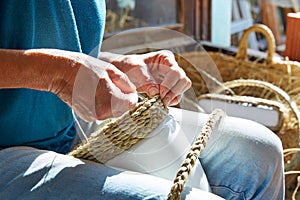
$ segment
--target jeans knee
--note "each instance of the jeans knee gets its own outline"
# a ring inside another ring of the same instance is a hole
[[[283,159],[283,152],[282,143],[278,136],[273,132],[269,129],[262,125],[252,121],[238,118],[227,117],[214,134],[209,140],[206,148],[200,156],[201,159],[212,159],[217,160],[214,158],[219,157],[223,160],[224,159],[231,160],[231,162],[254,162],[258,165],[262,165],[269,164],[267,165],[281,166]]]
[[[261,154],[267,153],[268,154],[272,152],[275,156],[281,155],[283,150],[282,143],[280,139],[276,134],[266,127],[256,122],[248,120],[242,119],[234,119],[238,121],[237,124],[229,120],[227,127],[224,127],[224,137],[231,137],[231,139],[241,143],[245,145],[244,149],[250,148],[251,150]]]
[[[212,137],[208,149],[204,150],[200,157],[201,162],[203,165],[208,177],[210,184],[217,187],[226,187],[236,192],[245,194],[246,199],[276,199],[283,194],[283,153],[282,144],[278,136],[269,129],[264,126],[252,121],[238,118],[227,117]],[[262,197],[260,198],[253,198],[255,197]]]

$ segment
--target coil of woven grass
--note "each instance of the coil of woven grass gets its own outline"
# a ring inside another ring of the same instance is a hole
[[[151,99],[145,99],[138,103],[136,107],[130,110],[119,117],[111,120],[102,126],[94,133],[89,137],[87,141],[74,148],[68,155],[76,157],[90,160],[102,163],[105,163],[112,158],[127,150],[132,146],[144,138],[150,133],[161,123],[168,112],[168,109],[163,106],[161,99],[157,95]]]

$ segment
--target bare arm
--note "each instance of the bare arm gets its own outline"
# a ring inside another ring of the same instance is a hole
[[[137,101],[137,96],[135,88],[125,74],[124,74],[113,65],[108,63],[81,53],[52,49],[12,50],[0,49],[0,88],[29,88],[39,90],[48,91],[54,93],[75,110],[79,116],[88,121],[92,121],[98,119],[104,119],[108,117],[117,116],[134,106]]]
[[[45,59],[45,56],[39,56],[34,53],[27,52],[24,50],[14,50],[0,49],[0,88],[30,88],[39,90],[50,91],[50,86],[53,79],[53,75],[52,77],[50,71],[53,71],[53,74],[56,70],[57,66],[49,66],[52,65],[49,59]]]

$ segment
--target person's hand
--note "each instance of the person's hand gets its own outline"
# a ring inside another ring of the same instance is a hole
[[[124,73],[111,64],[86,55],[85,54],[59,50],[53,50],[46,49],[28,52],[26,53],[38,57],[41,61],[41,57],[46,57],[47,63],[39,63],[47,65],[47,69],[44,69],[44,73],[49,74],[52,78],[47,90],[55,94],[70,106],[72,107],[78,116],[87,121],[101,120],[106,118],[119,116],[123,113],[128,110],[136,104],[138,99],[137,92],[135,87]]]
[[[163,101],[165,106],[175,105],[179,103],[182,95],[191,85],[191,81],[186,75],[182,68],[178,66],[178,65],[172,52],[165,50],[154,52],[138,55],[128,55],[117,57],[111,62],[127,75],[137,88],[137,91],[147,93],[147,95],[151,97],[155,95],[159,94]]]

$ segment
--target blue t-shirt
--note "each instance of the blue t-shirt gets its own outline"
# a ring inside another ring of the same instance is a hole
[[[97,56],[99,52],[104,30],[105,14],[105,0],[2,0],[0,3],[0,48],[9,49],[53,48],[86,53],[93,56]],[[65,153],[70,150],[70,145],[76,133],[73,119],[71,109],[55,95],[51,93],[28,89],[0,89],[0,147],[5,147],[21,145],[31,146],[43,149],[47,149],[62,153]]]

